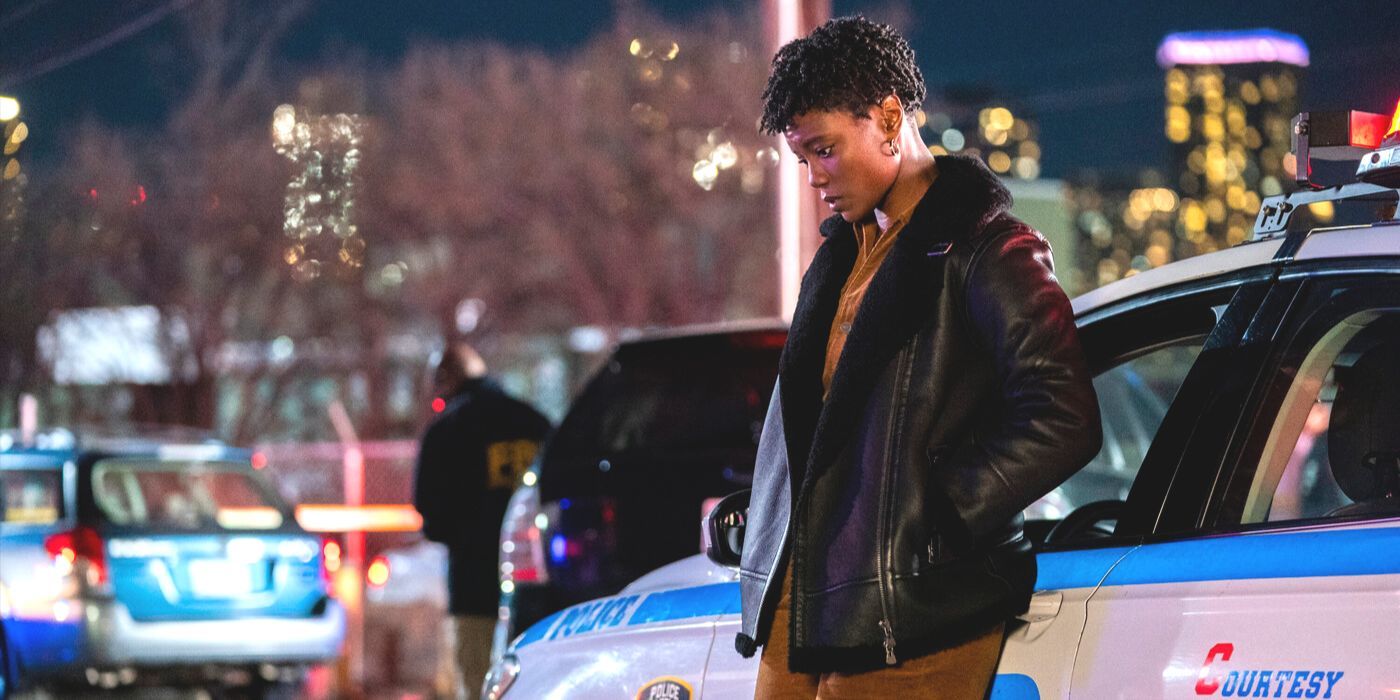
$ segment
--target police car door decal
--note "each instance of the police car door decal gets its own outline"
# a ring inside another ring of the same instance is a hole
[[[1378,697],[1400,686],[1400,665],[1395,662],[1400,643],[1400,609],[1394,602],[1400,587],[1400,528],[1351,525],[1272,533],[1239,534],[1143,545],[1124,558],[1090,600],[1085,636],[1076,660],[1072,686],[1074,696],[1109,697],[1128,687],[1150,697],[1238,697],[1301,698]]]

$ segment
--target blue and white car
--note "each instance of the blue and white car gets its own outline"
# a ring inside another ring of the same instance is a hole
[[[181,445],[136,441],[75,444],[50,435],[48,447],[16,446],[13,435],[4,435],[0,451],[0,648],[7,650],[9,683],[18,687],[116,687],[139,683],[199,683],[239,677],[265,689],[299,677],[306,667],[336,658],[344,636],[345,613],[330,593],[320,540],[298,528],[291,511],[251,467],[249,452],[214,443]]]
[[[1378,698],[1400,694],[1400,229],[1393,183],[1308,191],[1265,201],[1252,242],[1138,274],[1075,299],[1074,308],[1103,409],[1105,445],[1094,462],[1032,508],[1026,534],[1036,542],[1039,577],[1029,609],[1009,630],[992,695],[999,700],[1053,698]],[[642,577],[617,595],[566,608],[518,636],[486,679],[487,698],[750,698],[759,658],[743,659],[733,649],[740,615],[735,548],[740,541],[746,501],[740,495],[708,516],[712,557],[696,555]],[[1288,214],[1312,200],[1378,202],[1383,212],[1365,225],[1287,232]]]

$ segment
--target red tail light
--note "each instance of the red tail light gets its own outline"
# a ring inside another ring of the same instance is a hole
[[[375,588],[381,588],[388,582],[390,575],[390,567],[387,558],[383,555],[378,555],[371,562],[366,571],[366,580],[370,587]]]
[[[500,533],[500,585],[503,593],[512,593],[517,583],[542,584],[548,583],[548,574],[545,568],[541,527],[548,527],[549,518],[540,507],[537,488],[532,485],[519,487],[511,497]]]
[[[92,585],[104,585],[109,581],[104,549],[104,543],[96,531],[89,526],[81,526],[72,530],[51,535],[44,542],[45,549],[54,559],[56,565],[65,568],[70,572],[75,571],[81,566],[85,566],[87,582]]]
[[[321,549],[320,570],[322,579],[329,591],[333,582],[333,576],[341,568],[341,548],[338,542],[332,537],[325,535],[322,539]]]
[[[539,583],[542,579],[539,568],[531,567],[514,569],[509,576],[512,581],[520,583]]]

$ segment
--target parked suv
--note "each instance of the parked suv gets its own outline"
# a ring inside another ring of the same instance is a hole
[[[344,610],[330,595],[320,540],[299,529],[291,511],[251,467],[249,452],[216,443],[174,444],[139,440],[71,440],[47,435],[48,447],[16,446],[13,436],[5,436],[8,449],[0,450],[0,648],[7,650],[15,686],[95,686],[108,688],[146,682],[172,683],[232,680],[263,688],[298,679],[306,666],[335,658],[344,634]]]
[[[500,535],[504,618],[496,636],[499,643],[546,613],[601,595],[613,593],[638,576],[665,563],[701,551],[700,523],[706,504],[750,483],[756,448],[786,333],[785,325],[775,321],[689,328],[645,335],[622,342],[578,396],[513,497]]]

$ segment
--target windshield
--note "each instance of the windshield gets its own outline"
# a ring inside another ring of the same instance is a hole
[[[245,465],[234,462],[204,462],[161,460],[122,460],[99,461],[93,469],[93,494],[98,508],[107,520],[118,525],[184,530],[224,529],[229,530],[269,530],[279,528],[284,522],[280,501],[256,481]]]

